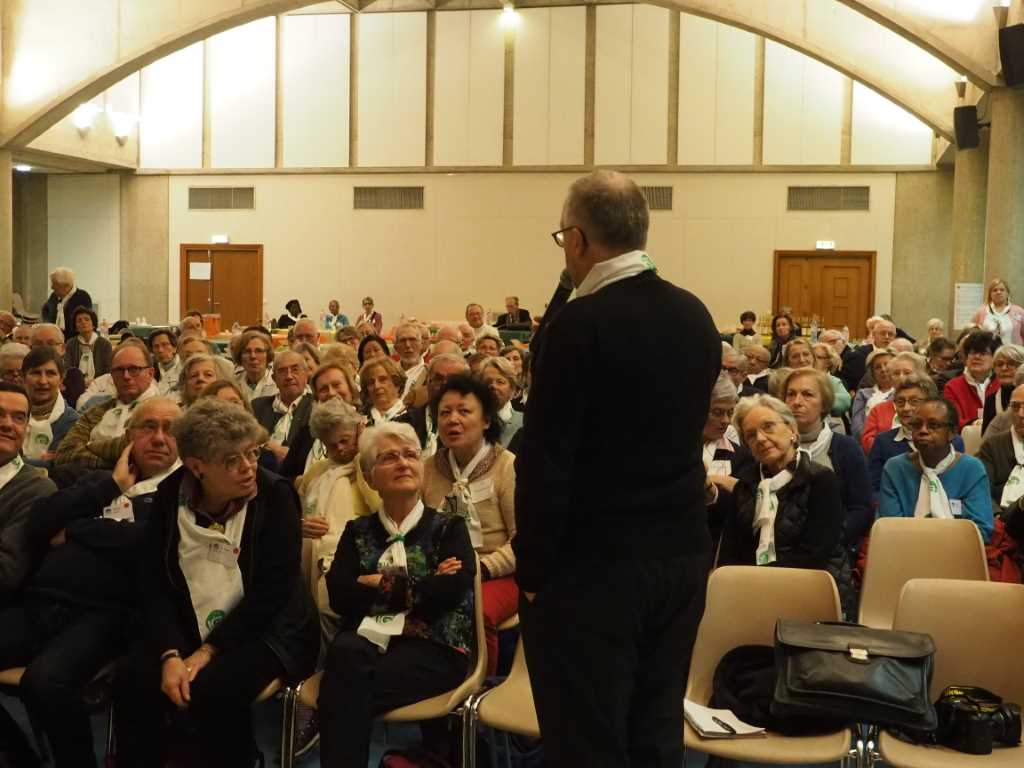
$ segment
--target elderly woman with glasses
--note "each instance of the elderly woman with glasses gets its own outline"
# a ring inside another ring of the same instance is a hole
[[[860,442],[865,454],[869,454],[877,435],[899,425],[896,408],[892,396],[873,407],[865,420]],[[924,376],[927,370],[927,359],[913,352],[899,352],[890,359],[886,367],[893,393],[904,378],[913,374]]]
[[[183,466],[156,489],[152,533],[140,559],[144,566],[141,594],[145,596],[146,625],[142,647],[123,662],[117,676],[115,706],[118,728],[118,758],[126,765],[161,765],[165,746],[192,740],[193,754],[180,762],[251,768],[257,755],[250,715],[251,704],[274,679],[302,680],[314,670],[320,642],[317,615],[307,586],[300,578],[301,535],[299,501],[290,483],[258,467],[260,448],[268,434],[252,416],[233,404],[213,398],[201,398],[172,428]],[[177,711],[190,725],[191,739],[165,734],[165,714]]]
[[[736,482],[735,474],[741,462],[750,459],[749,453],[727,437],[738,398],[737,388],[728,372],[722,371],[712,389],[708,416],[702,432],[703,444],[703,460],[708,479],[719,491],[714,502],[708,506],[708,521],[713,543],[719,540],[726,515],[731,507],[731,500],[722,495],[721,491],[732,493]]]
[[[369,761],[369,744],[373,718],[387,711],[454,689],[466,678],[474,647],[474,583],[476,560],[465,519],[426,507],[421,494],[424,471],[417,434],[408,424],[386,423],[365,430],[359,440],[360,463],[370,485],[381,495],[382,506],[375,515],[357,518],[346,525],[326,581],[332,610],[344,618],[327,652],[319,700],[322,764],[330,768],[365,768]]]
[[[277,388],[272,375],[274,354],[270,337],[257,330],[243,332],[235,349],[234,361],[240,368],[236,378],[247,402],[259,397],[277,395]]]
[[[827,570],[835,579],[846,610],[850,611],[852,594],[848,556],[843,544],[843,508],[839,482],[833,470],[813,460],[808,452],[800,448],[800,434],[797,419],[785,403],[768,394],[741,399],[735,410],[733,423],[755,461],[739,469],[733,496],[734,509],[723,529],[718,565],[749,565],[789,567]]]
[[[906,426],[915,450],[888,460],[883,470],[878,517],[929,517],[943,519],[965,518],[975,522],[984,541],[989,542],[994,524],[988,477],[982,463],[975,457],[959,453],[952,445],[958,422],[958,412],[953,404],[940,396],[923,400]]]
[[[1014,383],[1015,376],[1024,362],[1024,347],[1016,344],[1004,344],[998,348],[993,356],[993,373],[999,385],[999,390],[989,393],[985,399],[982,423],[982,429],[983,435],[994,418],[1006,411],[1012,394],[1015,388]]]

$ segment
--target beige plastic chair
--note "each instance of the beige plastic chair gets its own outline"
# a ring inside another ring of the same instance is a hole
[[[901,589],[912,578],[941,578],[988,581],[988,569],[984,546],[977,525],[968,519],[945,520],[928,518],[879,518],[872,527],[859,611],[859,622],[873,628],[891,629]]]
[[[733,648],[745,645],[773,646],[777,619],[812,621],[837,621],[841,619],[839,596],[834,582],[828,573],[818,570],[739,566],[724,566],[713,571],[708,582],[706,609],[698,630],[685,698],[705,706],[711,698],[714,672],[722,657]],[[737,739],[703,739],[688,724],[684,722],[684,743],[687,748],[735,761],[774,764],[813,764],[839,761],[849,758],[852,734],[849,729],[822,736],[792,737],[771,733],[765,738]]]
[[[964,446],[964,453],[972,456],[976,456],[982,444],[982,429],[980,424],[973,424],[963,428],[961,432],[961,436]]]
[[[28,313],[26,310],[23,298],[19,292],[12,293],[12,312],[19,318],[28,323],[36,322],[40,319],[40,315]]]
[[[478,560],[474,588],[476,647],[474,664],[464,682],[457,688],[443,694],[393,710],[380,717],[384,722],[413,722],[441,718],[457,712],[463,721],[462,767],[466,768],[469,749],[467,745],[471,730],[466,723],[467,716],[464,705],[471,695],[480,690],[486,677],[487,652],[482,602],[482,595]],[[318,672],[293,688],[286,688],[283,712],[281,768],[292,768],[294,762],[295,726],[295,714],[296,704],[300,703],[308,707],[317,708],[321,681],[324,673]]]
[[[468,762],[469,768],[476,768],[476,731],[478,723],[506,733],[513,733],[539,739],[540,731],[524,651],[522,638],[520,637],[509,676],[500,684],[471,698],[467,705],[471,738],[469,742],[470,750]],[[510,753],[506,736],[506,756]],[[492,740],[492,761],[494,756]]]
[[[1020,662],[1020,643],[1024,633],[1024,585],[935,579],[913,579],[902,590],[894,624],[894,629],[928,633],[934,638],[936,648],[931,697],[935,701],[947,685],[969,684],[983,687],[1014,703],[1024,702],[1024,666]],[[883,733],[879,741],[879,751],[884,762],[896,768],[1020,768],[1024,763],[1024,747],[996,747],[991,755],[984,756],[964,754],[943,747],[910,745]]]

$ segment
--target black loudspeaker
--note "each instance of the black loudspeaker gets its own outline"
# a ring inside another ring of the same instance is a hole
[[[954,107],[954,126],[956,142],[958,149],[972,149],[979,147],[979,134],[977,106]]]
[[[999,46],[1003,77],[1007,86],[1017,88],[1024,86],[1024,23],[1005,27],[999,30]]]

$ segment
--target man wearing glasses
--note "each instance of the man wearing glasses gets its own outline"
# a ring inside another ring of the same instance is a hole
[[[130,339],[120,345],[113,353],[110,372],[116,392],[116,397],[86,410],[58,447],[54,461],[55,466],[72,465],[82,469],[113,469],[113,462],[93,450],[99,443],[123,436],[134,411],[140,403],[159,394],[157,385],[153,380],[153,359],[151,353],[141,341]]]
[[[523,447],[516,461],[517,581],[521,590],[519,614],[546,759],[549,765],[682,765],[682,701],[696,630],[702,614],[711,545],[707,524],[702,434],[721,361],[721,344],[710,314],[698,298],[659,277],[645,249],[649,217],[645,197],[631,180],[616,172],[598,171],[573,183],[553,239],[565,257],[565,273],[542,322],[533,382],[526,410]],[[612,412],[604,385],[608,370],[620,371],[637,384],[637,407]],[[574,299],[558,307],[567,280],[575,291]],[[648,332],[636,334],[636,318],[642,315]]]

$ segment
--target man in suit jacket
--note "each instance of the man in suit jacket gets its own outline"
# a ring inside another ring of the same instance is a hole
[[[515,296],[510,296],[505,298],[506,313],[498,316],[495,326],[499,329],[514,325],[530,324],[532,320],[531,316],[528,310],[519,307],[519,297]]]
[[[52,292],[42,307],[41,318],[42,322],[56,324],[64,334],[65,338],[70,338],[77,333],[74,324],[74,311],[79,307],[85,307],[92,310],[92,303],[90,295],[84,290],[76,287],[74,271],[64,267],[59,267],[51,273],[50,278]]]
[[[288,449],[303,427],[307,425],[312,406],[312,396],[307,389],[309,372],[303,356],[297,352],[289,350],[275,355],[272,377],[278,388],[278,395],[254,398],[251,404],[255,418],[270,434],[260,459],[260,464],[274,472],[279,470],[288,453]]]
[[[644,251],[649,217],[645,198],[632,180],[612,171],[598,171],[577,181],[570,190],[554,240],[562,249],[576,299],[559,308],[545,323],[526,412],[523,445],[516,462],[516,578],[521,590],[519,609],[527,661],[547,762],[552,765],[681,765],[682,698],[697,627],[702,614],[711,547],[707,518],[701,435],[721,361],[721,347],[711,315],[696,297],[660,278]],[[643,391],[642,407],[610,408],[605,382],[607,370],[621,371]],[[633,332],[638,306],[647,314],[647,333]],[[679,344],[680,329],[686,329],[686,344]]]
[[[872,329],[873,344],[864,344],[854,350],[849,357],[845,358],[839,376],[848,389],[854,390],[861,386],[861,382],[866,373],[866,365],[867,357],[876,349],[886,349],[896,337],[896,325],[890,321],[883,319],[876,321]]]

